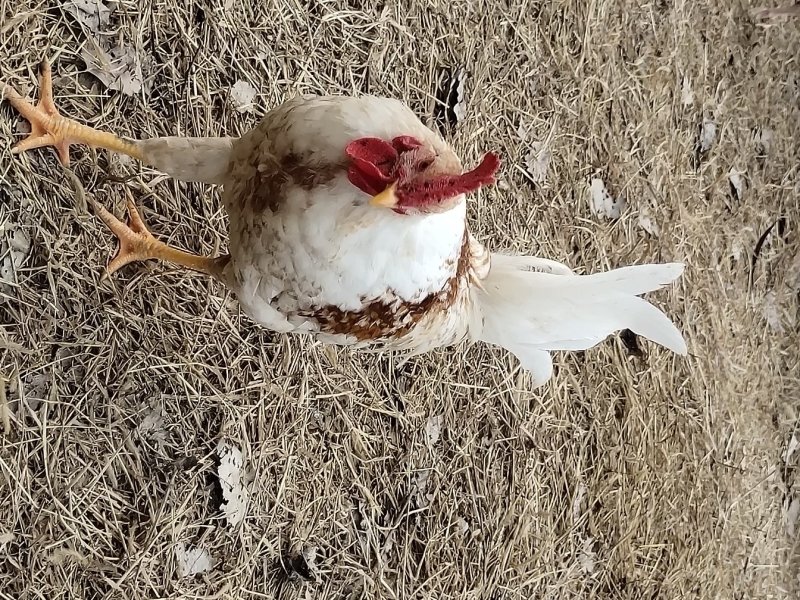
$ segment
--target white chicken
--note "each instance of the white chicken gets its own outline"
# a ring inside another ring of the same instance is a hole
[[[69,164],[69,145],[81,143],[125,153],[178,179],[223,185],[223,203],[229,217],[229,255],[208,258],[180,251],[152,238],[130,200],[127,226],[98,205],[95,209],[120,241],[119,252],[106,268],[109,274],[132,261],[159,258],[212,276],[231,289],[251,319],[274,331],[308,334],[332,344],[406,351],[410,356],[468,340],[498,345],[513,353],[539,386],[552,377],[551,351],[587,350],[615,332],[626,328],[683,356],[687,349],[682,335],[665,314],[639,296],[674,281],[683,271],[682,263],[636,265],[593,275],[576,275],[565,265],[541,258],[490,253],[469,233],[466,218],[466,194],[493,182],[500,161],[491,153],[472,171],[463,172],[461,161],[444,140],[421,122],[407,106],[396,100],[377,97],[296,97],[270,111],[258,125],[240,138],[160,138],[136,141],[101,132],[60,116],[53,103],[50,69],[45,60],[40,77],[40,101],[35,107],[6,85],[3,94],[32,125],[32,133],[14,147],[13,152],[54,145],[63,164]]]

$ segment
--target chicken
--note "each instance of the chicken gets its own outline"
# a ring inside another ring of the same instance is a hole
[[[130,198],[128,203],[129,219],[127,225],[98,205],[95,210],[119,240],[119,250],[106,269],[109,275],[134,260],[161,259],[210,275],[232,290],[246,313],[257,323],[277,332],[307,334],[328,343],[380,350],[399,350],[412,356],[467,340],[500,346],[513,353],[539,386],[552,377],[551,351],[588,350],[615,332],[627,328],[683,356],[687,349],[681,333],[664,313],[639,296],[676,280],[685,268],[679,263],[631,266],[593,275],[576,275],[564,264],[542,258],[491,253],[470,233],[466,218],[466,195],[494,182],[500,165],[497,156],[488,153],[477,167],[465,172],[457,155],[440,136],[429,129],[399,100],[377,97],[296,97],[271,110],[257,126],[239,138],[162,138],[130,141],[60,116],[53,102],[50,68],[45,60],[40,73],[40,100],[35,107],[7,85],[3,94],[32,125],[32,133],[13,148],[14,153],[49,145],[55,148],[62,163],[68,166],[70,144],[86,144],[125,154],[181,180],[223,185],[223,203],[229,217],[229,254],[216,257],[197,256],[160,243],[148,231]]]

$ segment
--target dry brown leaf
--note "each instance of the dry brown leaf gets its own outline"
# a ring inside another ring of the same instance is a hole
[[[100,0],[72,0],[64,5],[64,10],[73,16],[78,22],[84,26],[91,32],[96,34],[104,30],[109,23],[112,10],[105,3]]]
[[[116,90],[127,95],[135,95],[144,89],[144,78],[141,64],[136,50],[128,46],[123,47],[117,46],[107,51],[95,42],[91,41],[89,45],[82,50],[81,55],[87,65],[87,71],[101,81],[107,88]]]

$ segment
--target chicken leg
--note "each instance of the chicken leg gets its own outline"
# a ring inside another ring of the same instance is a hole
[[[8,85],[2,86],[3,94],[9,101],[31,124],[31,133],[11,149],[14,154],[46,146],[54,147],[63,166],[70,164],[69,147],[73,144],[82,143],[122,153],[167,172],[174,177],[191,181],[222,182],[230,151],[231,138],[158,138],[143,141],[127,140],[108,132],[96,130],[60,115],[55,105],[52,90],[52,76],[49,62],[45,59],[41,63],[39,101],[35,106],[23,98],[15,89]],[[213,258],[187,253],[156,240],[147,229],[127,189],[129,221],[127,226],[99,204],[92,202],[94,210],[119,240],[118,252],[106,269],[107,277],[130,262],[152,259],[160,259],[221,279],[223,269],[228,260],[227,256]]]
[[[105,277],[109,276],[124,266],[132,262],[153,259],[160,259],[199,272],[207,274],[224,283],[223,270],[229,260],[229,256],[209,257],[189,253],[170,246],[155,239],[144,223],[135,205],[129,190],[126,189],[129,221],[127,225],[118,219],[100,204],[92,202],[94,211],[118,239],[119,245],[117,253],[105,270]]]
[[[52,89],[52,76],[49,62],[45,58],[41,64],[39,101],[35,106],[24,98],[10,85],[0,85],[3,95],[18,112],[31,123],[31,134],[11,148],[14,154],[33,149],[48,146],[54,147],[63,166],[68,166],[70,162],[69,147],[76,144],[85,144],[128,155],[179,180],[220,184],[224,182],[234,138],[161,137],[144,140],[133,140],[122,138],[112,133],[91,128],[61,115],[55,106]]]

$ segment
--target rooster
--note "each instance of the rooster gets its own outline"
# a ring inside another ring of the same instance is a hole
[[[35,106],[6,84],[3,95],[31,123],[32,133],[13,147],[12,153],[53,145],[62,164],[68,166],[70,145],[80,143],[124,153],[179,180],[223,185],[223,204],[229,218],[229,254],[216,257],[198,256],[166,245],[150,235],[129,194],[127,224],[96,204],[95,211],[119,240],[117,253],[105,270],[108,276],[130,262],[158,258],[211,276],[233,291],[247,316],[275,332],[308,334],[326,343],[379,350],[398,350],[412,356],[467,340],[500,346],[514,354],[538,387],[552,376],[551,351],[576,351],[591,348],[613,333],[626,328],[683,356],[686,352],[685,340],[667,316],[640,296],[676,280],[684,270],[681,263],[638,265],[590,275],[577,275],[561,263],[536,257],[491,253],[469,232],[466,216],[466,195],[494,182],[500,163],[495,154],[487,154],[476,168],[466,171],[451,147],[399,100],[379,97],[304,96],[291,99],[270,111],[257,126],[238,138],[168,137],[131,141],[60,116],[53,100],[50,65],[44,60],[40,74],[40,100]]]

